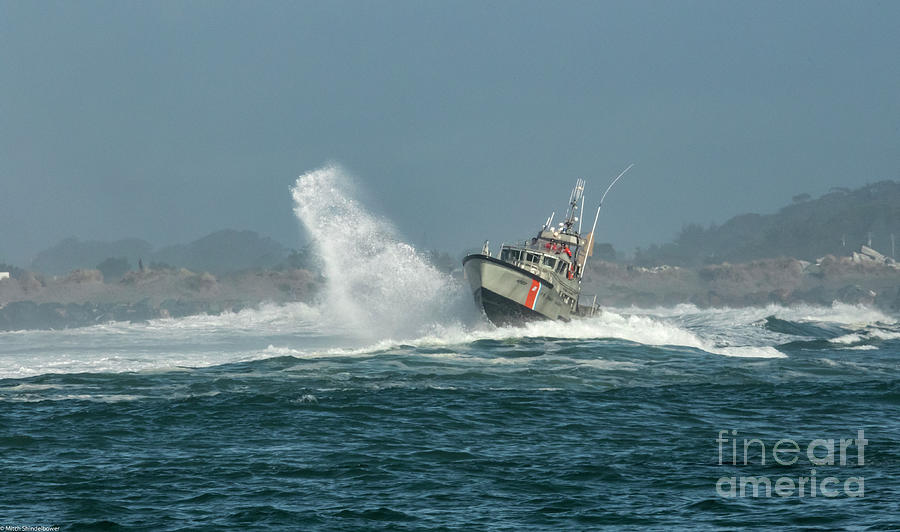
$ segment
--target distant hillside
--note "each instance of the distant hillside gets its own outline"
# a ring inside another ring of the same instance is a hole
[[[835,189],[815,200],[805,194],[795,197],[795,202],[770,215],[746,214],[734,217],[722,225],[707,228],[697,225],[690,225],[684,228],[673,243],[637,251],[634,262],[643,265],[657,265],[664,264],[691,266],[706,263],[738,262],[777,257],[793,257],[805,260],[813,260],[828,254],[847,255],[867,242],[871,233],[872,247],[889,256],[891,252],[891,233],[900,241],[900,182],[883,181],[854,190]]]
[[[184,245],[176,245],[163,248],[153,254],[153,260],[196,271],[205,271],[217,274],[254,268],[272,267],[287,258],[287,251],[280,243],[251,231],[221,230]]]
[[[32,263],[32,269],[48,274],[59,275],[78,269],[93,269],[108,259],[125,259],[131,268],[137,268],[139,261],[148,266],[155,264],[219,274],[247,269],[272,267],[281,263],[288,257],[288,251],[280,243],[251,231],[221,230],[187,244],[169,246],[156,251],[150,243],[137,239],[129,239],[112,242],[81,241],[74,237],[66,239],[54,246],[39,253]]]
[[[47,249],[38,253],[31,265],[31,269],[48,274],[60,275],[79,268],[86,269],[93,269],[106,259],[122,257],[127,258],[132,264],[137,264],[139,257],[149,257],[153,249],[152,244],[140,239],[125,239],[112,242],[92,241],[81,241],[74,237],[70,237]]]

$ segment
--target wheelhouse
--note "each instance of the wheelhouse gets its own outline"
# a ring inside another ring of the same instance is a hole
[[[501,246],[499,258],[503,261],[546,279],[550,279],[555,275],[572,281],[575,277],[577,268],[576,256],[583,242],[576,236],[543,231],[538,236],[527,242],[519,244],[505,244]]]

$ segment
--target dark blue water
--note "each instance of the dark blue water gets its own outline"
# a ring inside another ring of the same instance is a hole
[[[242,329],[232,321],[212,321],[195,327],[176,322],[59,332],[8,333],[0,336],[0,358],[6,378],[0,379],[0,526],[58,526],[65,530],[297,530],[589,529],[610,526],[656,529],[725,528],[897,529],[900,522],[900,331],[893,317],[861,312],[857,323],[851,308],[819,312],[765,309],[758,311],[663,311],[638,317],[612,313],[588,323],[520,329],[445,332],[406,343],[387,341],[360,348],[334,348],[341,340],[306,323],[291,331]],[[721,477],[807,478],[816,469],[817,484],[832,475],[835,496],[719,495],[715,487]],[[812,466],[804,451],[812,439],[854,439],[864,430],[864,464],[857,464],[857,445],[848,446],[846,464]],[[754,444],[747,465],[731,465],[731,440],[724,444],[722,465],[716,439],[722,430],[737,442],[757,437],[768,447],[766,466]],[[795,465],[777,465],[770,449],[780,439],[795,439],[804,450]],[[864,491],[843,489],[849,477],[863,479]]]

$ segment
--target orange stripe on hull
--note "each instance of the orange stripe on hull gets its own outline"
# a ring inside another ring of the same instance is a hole
[[[526,299],[525,306],[533,310],[535,306],[537,298],[541,288],[541,284],[538,280],[533,280]]]

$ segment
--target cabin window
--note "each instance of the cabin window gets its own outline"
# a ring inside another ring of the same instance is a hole
[[[567,263],[564,261],[560,260],[557,266],[556,271],[560,273],[563,273],[567,267]]]
[[[553,269],[556,263],[556,259],[554,257],[546,256],[543,259],[543,264],[551,269]]]
[[[505,248],[501,252],[501,257],[500,255],[501,260],[509,262],[517,262],[520,258],[520,251],[515,249]]]
[[[539,263],[540,259],[540,255],[539,255],[532,253],[527,253],[526,256],[526,261],[528,262],[535,263]]]

